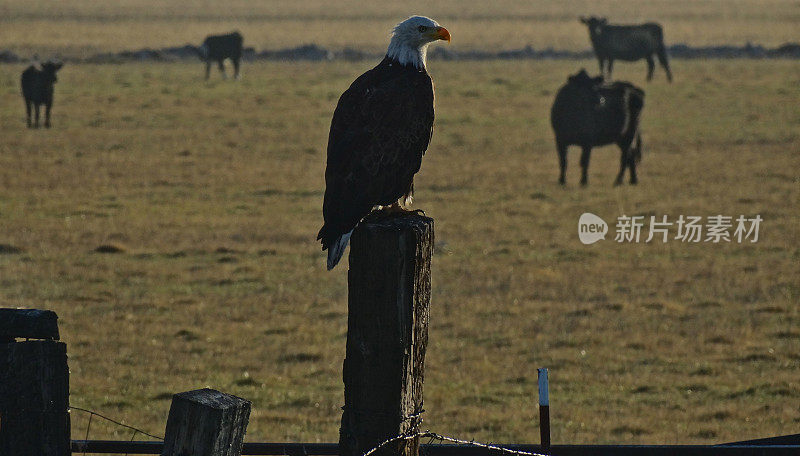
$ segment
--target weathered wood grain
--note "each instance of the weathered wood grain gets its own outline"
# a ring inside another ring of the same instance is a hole
[[[427,345],[431,283],[430,266],[434,242],[433,220],[415,213],[392,217],[375,217],[360,224],[351,237],[348,309],[348,332],[343,373],[345,402],[340,432],[340,456],[358,456],[387,439],[416,429],[423,404],[424,357]],[[419,441],[415,438],[393,443],[374,453],[379,456],[417,456]]]
[[[65,343],[52,341],[38,340],[34,341],[0,343],[0,455],[7,456],[70,456],[70,421],[68,412],[69,394],[69,375]]]
[[[57,323],[58,318],[55,312],[47,310],[31,309],[22,309],[0,308],[0,342],[7,342],[12,341],[16,338],[46,339],[53,340],[59,340],[59,333]]]
[[[211,389],[206,388],[175,394],[173,398],[166,426],[163,456],[239,456],[250,415],[251,402],[247,400]]]

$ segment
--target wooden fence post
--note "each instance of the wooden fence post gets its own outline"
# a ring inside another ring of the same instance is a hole
[[[359,456],[389,438],[415,432],[422,418],[424,361],[427,344],[431,281],[430,265],[434,242],[433,219],[415,214],[391,217],[374,217],[359,224],[351,237],[348,308],[348,329],[343,374],[345,403],[341,422],[339,448],[339,456]],[[380,449],[374,456],[418,456],[419,437],[397,441]]]
[[[51,311],[28,309],[0,309],[0,456],[70,456],[70,422],[68,410],[69,394],[69,374],[67,362],[66,344],[58,341],[57,315]],[[36,339],[40,340],[15,341],[17,338]]]
[[[251,406],[250,401],[211,389],[206,388],[174,394],[167,422],[162,456],[241,456],[243,439],[247,428]]]

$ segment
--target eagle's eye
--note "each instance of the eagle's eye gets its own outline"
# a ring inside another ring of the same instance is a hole
[[[428,27],[421,25],[418,27],[418,31],[421,33],[426,31]]]

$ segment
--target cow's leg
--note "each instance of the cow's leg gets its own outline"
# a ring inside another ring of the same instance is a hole
[[[607,79],[610,81],[612,80],[613,63],[613,59],[609,57],[607,65],[608,77]]]
[[[628,158],[628,165],[630,172],[630,178],[629,182],[631,185],[635,185],[639,182],[638,181],[636,173],[636,162],[633,156],[629,157]]]
[[[640,135],[637,134],[634,144],[636,146],[631,148],[631,153],[628,154],[628,166],[630,170],[630,179],[629,181],[631,185],[636,185],[638,181],[636,173],[636,166],[637,162],[641,159],[641,147],[642,147]]]
[[[26,117],[27,127],[30,128],[32,127],[31,116],[31,102],[27,100],[25,100],[26,112]]]
[[[648,67],[647,80],[648,81],[652,80],[653,71],[654,73],[655,64],[652,55],[648,55],[646,58]]]
[[[40,105],[38,103],[34,103],[34,128],[38,128],[39,126],[40,109]]]
[[[666,71],[668,81],[672,83],[672,76],[664,46],[663,45],[658,49],[657,54],[658,58],[661,65]]]
[[[205,76],[205,80],[208,80],[210,77],[210,75],[211,61],[206,61],[206,67]]]
[[[234,70],[234,79],[239,81],[240,77],[240,60],[239,58],[235,58],[233,59],[232,59]]]
[[[565,177],[567,162],[567,154],[568,146],[560,142],[557,142],[557,148],[559,161],[560,173],[559,178],[559,182],[561,185],[565,185]]]
[[[628,158],[630,154],[629,155],[628,147],[623,147],[623,145],[620,145],[621,152],[620,163],[620,168],[617,176],[614,182],[614,186],[618,186],[622,184],[623,179],[626,167],[627,167],[629,162]]]
[[[581,185],[583,186],[587,185],[588,181],[587,175],[589,163],[590,159],[591,147],[585,146],[582,149],[581,160],[580,160],[582,176],[581,174]]]
[[[604,62],[604,58],[598,56],[598,58],[600,73],[601,76],[605,76]]]
[[[225,59],[221,59],[219,60],[218,61],[218,67],[222,75],[223,80],[224,79],[227,79],[227,75],[225,71],[224,60]]]
[[[50,115],[51,111],[52,103],[46,103],[45,106],[45,122],[44,124],[45,128],[50,128],[51,124],[50,123]]]

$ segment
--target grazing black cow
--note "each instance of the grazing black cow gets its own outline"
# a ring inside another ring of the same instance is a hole
[[[582,146],[581,164],[582,170],[581,185],[587,185],[587,171],[592,147],[615,143],[621,148],[620,170],[614,185],[621,185],[626,167],[630,169],[630,184],[637,184],[636,165],[641,159],[642,142],[639,131],[639,122],[644,100],[644,91],[626,82],[615,82],[611,84],[604,84],[602,76],[590,78],[584,69],[578,73],[569,77],[567,82],[558,92],[551,110],[551,122],[555,135],[560,167],[559,183],[565,184],[566,159],[567,150],[570,145]]]
[[[608,25],[607,19],[594,17],[586,18],[581,17],[581,22],[588,26],[590,37],[594,51],[599,62],[601,75],[605,75],[604,62],[607,62],[608,77],[610,80],[614,60],[636,61],[645,58],[648,64],[648,70],[647,81],[651,80],[655,65],[653,55],[657,55],[660,63],[666,72],[668,80],[672,82],[672,77],[663,40],[663,31],[660,25],[652,22],[638,25]]]
[[[243,45],[243,37],[238,31],[233,33],[222,35],[211,35],[206,38],[203,43],[198,49],[201,60],[206,61],[206,68],[205,79],[208,80],[210,75],[210,68],[213,61],[216,61],[222,74],[223,80],[227,78],[224,65],[224,60],[229,59],[233,62],[235,79],[239,79],[239,71]]]
[[[57,80],[56,72],[64,65],[60,62],[48,61],[39,66],[32,65],[23,71],[21,78],[21,82],[22,92],[26,106],[27,124],[28,128],[39,128],[40,105],[45,105],[45,120],[44,125],[47,129],[51,126],[50,121],[50,117],[53,100],[54,84]],[[35,111],[35,123],[32,124],[31,117],[31,111],[32,107]]]

